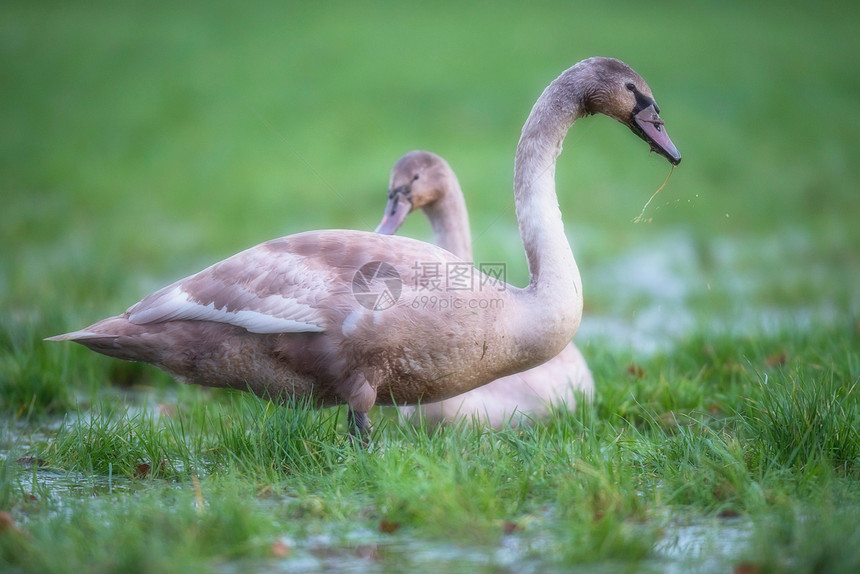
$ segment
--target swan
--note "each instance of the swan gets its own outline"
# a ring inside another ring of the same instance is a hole
[[[516,423],[515,415],[525,415],[532,418],[547,414],[551,405],[574,410],[577,392],[589,398],[593,395],[594,383],[592,375],[582,354],[571,341],[564,348],[561,353],[543,364],[526,371],[501,378],[453,398],[420,406],[421,418],[432,424],[466,418],[483,421],[497,429],[508,423]],[[433,230],[435,244],[449,251],[464,261],[472,262],[472,250],[467,210],[459,181],[446,160],[428,151],[416,150],[407,153],[396,162],[391,171],[387,204],[376,233],[394,234],[410,214],[420,209],[429,221]],[[401,412],[408,416],[414,413],[415,407],[401,407]]]
[[[123,312],[78,331],[48,338],[55,341],[71,340],[110,357],[154,364],[183,382],[250,391],[263,398],[283,402],[292,397],[309,399],[319,407],[346,404],[350,434],[366,443],[371,425],[367,413],[373,405],[403,405],[433,402],[456,396],[493,380],[534,367],[558,355],[576,333],[582,314],[582,291],[579,271],[565,236],[554,184],[555,163],[567,131],[577,118],[600,112],[623,123],[674,165],[682,159],[666,133],[651,91],[643,79],[625,63],[611,58],[589,58],[566,70],[543,91],[525,122],[515,155],[514,182],[516,213],[528,263],[530,283],[522,289],[503,282],[496,276],[467,265],[458,277],[457,294],[431,305],[420,298],[439,280],[438,269],[464,262],[441,247],[399,236],[351,230],[308,231],[261,243],[152,293]]]

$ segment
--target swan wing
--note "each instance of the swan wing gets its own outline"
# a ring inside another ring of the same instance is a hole
[[[213,321],[238,326],[255,333],[280,333],[323,332],[326,328],[324,301],[332,292],[336,277],[317,266],[311,256],[291,252],[287,237],[256,246],[217,263],[198,273],[180,280],[148,296],[127,310],[128,320],[137,325],[177,320]]]

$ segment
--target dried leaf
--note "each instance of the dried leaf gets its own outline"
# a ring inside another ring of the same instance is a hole
[[[389,521],[385,519],[382,519],[379,524],[379,529],[381,532],[389,534],[394,532],[400,528],[400,523],[396,522]]]
[[[196,501],[196,509],[199,516],[203,516],[205,509],[205,502],[203,496],[202,489],[199,478],[196,474],[193,474],[191,478]]]
[[[766,363],[768,367],[784,366],[788,360],[788,355],[784,352],[770,354],[766,359]]]
[[[640,379],[644,377],[644,372],[643,368],[639,365],[632,362],[627,368],[627,373],[632,376]]]
[[[732,509],[728,508],[720,511],[717,515],[720,518],[735,518],[741,516],[741,514],[739,511]]]

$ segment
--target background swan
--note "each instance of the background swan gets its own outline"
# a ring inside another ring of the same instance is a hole
[[[560,353],[543,364],[526,371],[503,377],[466,393],[438,402],[418,406],[422,419],[432,424],[465,418],[483,421],[498,429],[507,422],[515,425],[523,415],[533,418],[545,415],[551,407],[575,409],[577,394],[590,398],[593,394],[594,381],[584,357],[572,341]],[[434,233],[434,242],[465,261],[473,261],[468,212],[458,179],[448,163],[442,157],[427,151],[416,150],[407,153],[396,162],[391,171],[387,203],[382,220],[376,230],[377,233],[394,234],[411,213],[420,209],[429,220]],[[402,407],[401,412],[407,416],[415,413],[416,407]]]
[[[567,131],[578,117],[600,112],[618,120],[676,165],[681,158],[662,126],[650,89],[641,77],[622,61],[608,58],[589,58],[568,69],[545,89],[526,120],[516,152],[514,184],[516,211],[528,261],[530,282],[524,289],[500,283],[470,267],[465,276],[470,288],[457,293],[469,306],[443,309],[415,308],[414,303],[430,279],[422,266],[463,262],[443,248],[402,237],[347,230],[311,231],[269,241],[231,257],[149,295],[122,314],[50,340],[72,340],[111,357],[152,363],[186,382],[251,391],[262,397],[280,401],[290,396],[309,397],[319,406],[348,404],[352,432],[364,435],[370,427],[367,412],[375,403],[397,405],[436,401],[455,396],[495,379],[536,366],[556,356],[577,332],[583,308],[580,275],[564,233],[554,185],[555,162]]]

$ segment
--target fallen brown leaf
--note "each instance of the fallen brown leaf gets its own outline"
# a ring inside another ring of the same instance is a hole
[[[136,478],[142,478],[146,476],[149,472],[151,468],[151,465],[147,463],[140,463],[135,467],[134,476]]]
[[[720,518],[735,518],[741,516],[741,514],[739,511],[732,509],[723,509],[716,515]]]
[[[783,366],[788,362],[788,355],[784,352],[770,354],[765,360],[766,364],[770,367]]]
[[[643,368],[639,365],[632,362],[627,368],[627,373],[632,376],[636,378],[640,378],[640,379],[644,377],[644,372]]]
[[[394,532],[400,528],[400,523],[396,522],[389,521],[385,519],[382,519],[379,524],[379,529],[381,532],[389,534]]]

